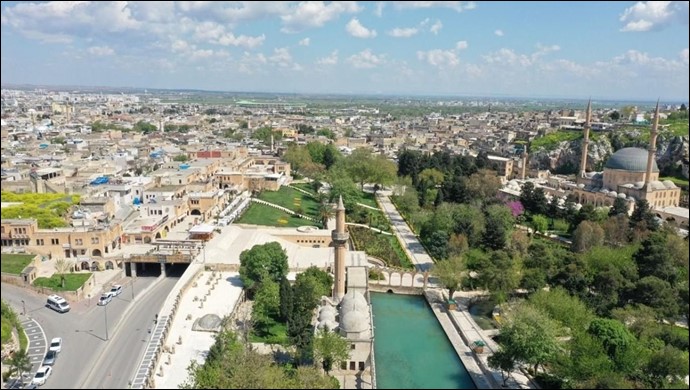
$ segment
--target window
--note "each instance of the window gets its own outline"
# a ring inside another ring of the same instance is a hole
[[[36,245],[42,246],[43,244],[44,246],[44,240],[42,239],[36,239]]]
[[[83,245],[83,240],[80,238],[76,239],[75,240],[75,245]]]
[[[194,205],[198,205],[199,204],[199,200],[191,200],[191,201],[190,203]]]
[[[99,244],[99,237],[91,237],[91,243],[94,244]]]
[[[359,371],[364,371],[365,367],[365,362],[360,361],[359,364]]]
[[[52,239],[51,240],[51,244],[54,245],[59,245],[59,239],[55,238],[54,238]]]
[[[356,346],[355,344],[351,344],[351,350],[355,350]]]

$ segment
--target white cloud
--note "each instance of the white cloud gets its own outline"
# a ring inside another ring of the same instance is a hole
[[[438,20],[431,26],[429,31],[435,35],[437,35],[442,28],[443,26],[442,22],[439,20]]]
[[[384,60],[385,55],[376,55],[372,53],[370,49],[366,49],[361,52],[350,56],[347,60],[354,68],[363,69],[374,68],[384,63],[385,59]]]
[[[329,56],[321,58],[316,61],[317,64],[322,65],[336,65],[338,62],[338,50],[334,50]]]
[[[310,44],[310,38],[308,37],[303,39],[298,42],[299,46],[309,46]]]
[[[107,46],[92,46],[87,49],[87,53],[97,56],[107,56],[114,55],[115,53],[114,49],[111,48]]]
[[[293,66],[293,60],[288,48],[285,47],[281,48],[275,48],[272,56],[267,59],[271,62],[281,67],[289,67]]]
[[[502,30],[498,29],[494,31],[494,33],[495,35],[500,37],[504,36],[504,32]]]
[[[382,1],[378,1],[380,2],[377,2],[374,10],[374,14],[378,17],[382,17],[384,8],[385,8],[386,3]]]
[[[433,66],[441,68],[456,67],[460,62],[458,56],[454,50],[449,50],[433,49],[435,50],[423,51],[417,51],[417,58],[428,63]]]
[[[214,22],[207,21],[200,23],[195,27],[194,38],[201,41],[224,46],[234,46],[248,48],[254,48],[262,45],[265,40],[265,35],[257,36],[256,37],[243,35],[236,36],[231,32],[227,32],[224,26]]]
[[[179,53],[188,51],[191,47],[186,41],[181,40],[177,40],[172,44],[171,48],[174,53]]]
[[[456,44],[456,49],[459,50],[463,50],[468,48],[468,42],[463,40],[464,41],[458,41]]]
[[[322,1],[306,1],[298,3],[296,8],[289,13],[281,16],[284,26],[281,31],[289,33],[297,32],[307,28],[320,27],[329,21],[335,19],[344,13],[355,13],[361,11],[361,7],[354,1],[334,1],[326,4]]]
[[[529,56],[522,54],[516,54],[512,49],[502,48],[495,52],[493,52],[483,56],[485,61],[490,64],[494,64],[516,66],[528,66],[532,64],[532,60]]]
[[[682,63],[684,63],[687,67],[689,64],[689,50],[687,47],[680,52],[680,56]]]
[[[624,11],[619,20],[625,24],[620,31],[629,32],[641,32],[657,30],[661,30],[676,22],[688,25],[688,1],[648,1],[646,2],[638,2]]]
[[[371,29],[371,30],[365,27],[361,24],[357,18],[353,18],[347,23],[346,27],[346,31],[352,36],[365,39],[369,38],[373,38],[377,36],[376,30]]]
[[[416,28],[395,28],[387,32],[387,34],[393,37],[400,38],[408,38],[414,36],[420,31]]]
[[[459,1],[393,1],[395,8],[400,9],[408,9],[431,8],[448,8],[456,11],[457,12],[461,12],[465,10],[471,10],[476,8],[476,3],[472,1],[467,2]]]
[[[213,50],[207,49],[197,49],[199,50],[194,50],[191,54],[191,58],[192,60],[196,60],[205,59],[210,57],[214,54]]]

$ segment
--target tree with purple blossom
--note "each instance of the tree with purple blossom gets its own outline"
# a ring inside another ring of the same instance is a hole
[[[515,200],[507,203],[507,205],[511,211],[512,215],[516,218],[524,213],[524,208],[522,204],[519,200]]]

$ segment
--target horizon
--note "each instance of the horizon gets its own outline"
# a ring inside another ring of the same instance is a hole
[[[108,88],[124,88],[300,94],[324,94],[380,96],[483,96],[491,98],[580,99],[651,101],[664,96],[670,101],[688,102],[690,96],[688,16],[688,1],[652,2],[476,2],[470,1],[426,2],[171,2],[153,5],[145,2],[12,2],[2,2],[1,71],[3,84],[60,85],[99,85]]]

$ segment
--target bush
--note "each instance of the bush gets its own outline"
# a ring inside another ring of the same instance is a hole
[[[384,280],[384,276],[382,271],[373,268],[369,268],[368,275],[369,279],[372,280]]]

